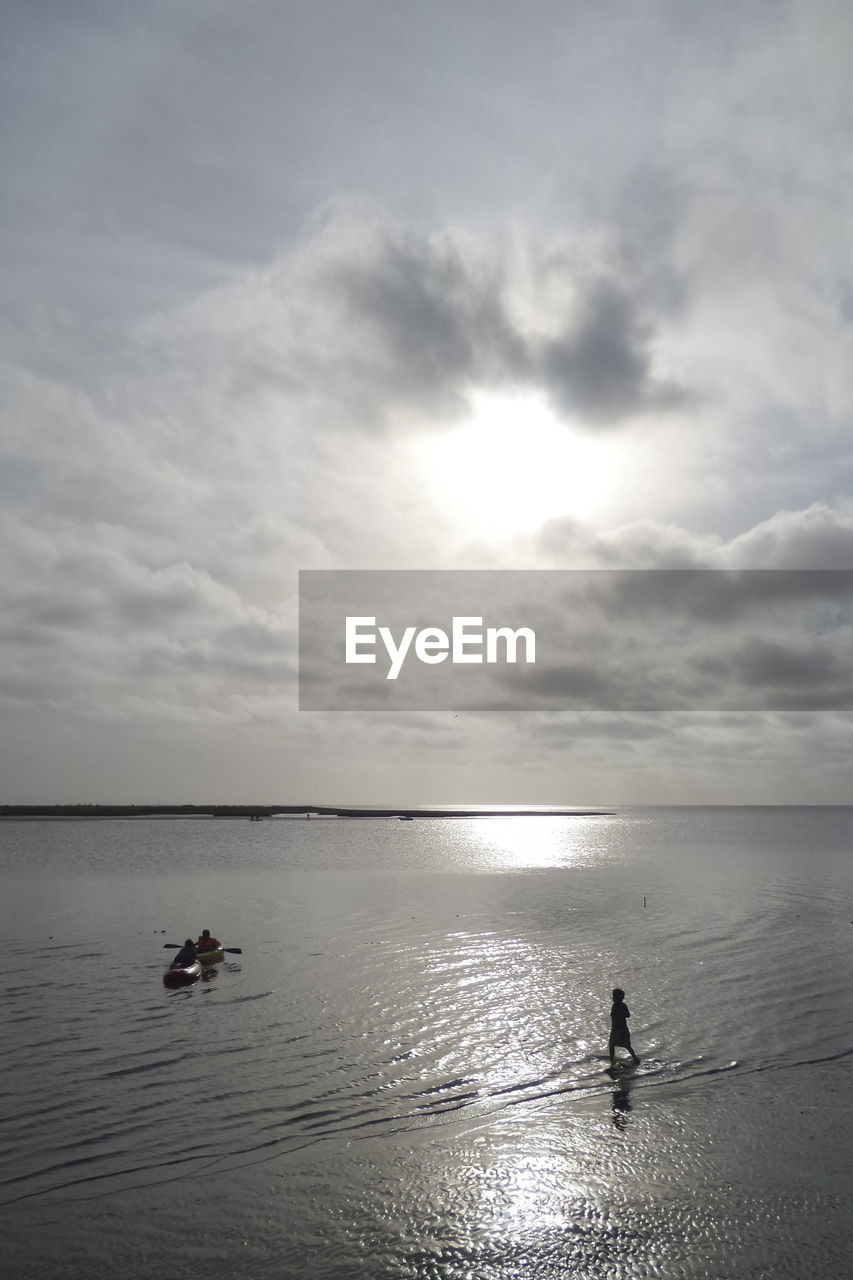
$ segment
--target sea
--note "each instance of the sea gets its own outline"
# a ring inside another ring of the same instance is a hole
[[[415,819],[363,818],[5,820],[0,823],[3,1065],[0,1125],[0,1258],[9,1280],[195,1280],[203,1272],[228,1280],[605,1280],[835,1280],[853,1274],[853,999],[853,808],[720,808],[624,808],[611,813]],[[192,987],[168,990],[161,981],[170,948],[204,928],[238,950]],[[639,1066],[607,1062],[611,989],[624,988]]]

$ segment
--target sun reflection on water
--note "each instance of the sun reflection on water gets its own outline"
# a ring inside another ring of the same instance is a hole
[[[596,816],[566,818],[538,816],[534,818],[497,816],[484,820],[461,820],[460,833],[467,855],[488,870],[507,870],[579,866],[595,860],[602,847],[602,817]]]
[[[607,1186],[583,1169],[589,1158],[589,1133],[574,1132],[559,1133],[539,1124],[524,1124],[513,1136],[504,1131],[485,1134],[469,1148],[469,1156],[455,1171],[458,1195],[465,1205],[465,1226],[472,1258],[501,1257],[506,1263],[512,1256],[531,1267],[548,1259],[553,1264],[561,1264],[560,1275],[572,1253],[588,1251],[576,1245],[591,1233],[584,1228],[607,1219]],[[581,1144],[575,1149],[573,1138]]]

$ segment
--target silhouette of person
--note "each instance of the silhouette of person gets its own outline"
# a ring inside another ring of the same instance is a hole
[[[178,951],[172,963],[172,967],[189,966],[196,958],[196,947],[192,940],[188,938],[185,942],[183,947]]]
[[[619,1047],[626,1048],[630,1054],[635,1066],[641,1061],[633,1049],[627,1020],[631,1015],[625,1000],[625,993],[620,987],[612,990],[611,1025],[611,1031],[609,1041],[609,1059],[612,1066],[615,1059],[615,1049]]]

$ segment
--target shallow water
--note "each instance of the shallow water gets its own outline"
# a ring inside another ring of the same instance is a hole
[[[188,1277],[213,1256],[231,1277],[611,1277],[838,1276],[849,1270],[851,1003],[844,986],[851,936],[853,810],[634,810],[609,817],[452,820],[2,822],[5,1104],[0,1127],[0,1230],[15,1277]],[[168,991],[163,986],[164,945],[205,927],[244,950],[191,989]],[[606,1074],[609,989],[625,987],[641,1066]]]

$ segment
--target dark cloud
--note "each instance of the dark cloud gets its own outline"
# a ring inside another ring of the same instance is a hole
[[[436,242],[388,232],[369,261],[344,263],[330,286],[343,294],[351,323],[360,331],[368,330],[376,344],[392,389],[422,401],[444,392],[459,393],[477,379],[505,378],[511,380],[523,373],[526,363],[524,344],[512,328],[502,304],[500,275],[494,267],[482,276],[459,248],[448,239]]]
[[[651,351],[660,316],[643,281],[623,271],[616,259],[590,263],[577,249],[545,244],[531,252],[523,282],[504,247],[496,243],[474,250],[462,238],[418,236],[386,222],[363,228],[363,244],[357,239],[346,256],[333,255],[319,276],[333,312],[342,312],[342,345],[352,379],[370,380],[373,394],[398,397],[421,409],[456,405],[476,386],[529,388],[546,393],[558,411],[570,413],[581,427],[602,429],[654,408],[662,413],[689,400],[687,389],[656,377]],[[537,317],[534,325],[521,317],[524,313]]]
[[[641,707],[646,700],[652,706],[660,705],[659,698],[643,696],[637,697],[635,674],[619,666],[613,667],[592,657],[590,661],[562,662],[557,660],[525,674],[521,696],[529,698],[531,705],[542,704],[569,705],[576,709],[588,708],[598,710],[614,707],[630,708],[638,703]],[[494,677],[503,684],[509,684],[505,671]],[[512,701],[521,701],[517,686]]]
[[[782,618],[794,606],[802,604],[850,610],[853,605],[853,570],[677,570],[594,572],[589,573],[590,592],[609,616],[627,618],[637,617],[695,620],[711,626],[728,626],[749,616],[781,610]]]
[[[736,668],[741,678],[747,685],[777,688],[801,687],[805,696],[809,697],[809,690],[822,686],[834,685],[836,698],[841,697],[849,704],[851,690],[842,686],[849,683],[849,672],[845,672],[836,655],[823,650],[786,645],[777,641],[759,638],[744,646],[735,656]]]
[[[685,390],[658,382],[652,371],[649,347],[653,329],[652,320],[642,315],[638,301],[627,288],[605,279],[595,281],[582,299],[578,321],[553,340],[547,341],[530,353],[531,363],[541,374],[542,383],[561,407],[589,423],[606,425],[651,408],[662,410],[684,403],[688,397]]]

